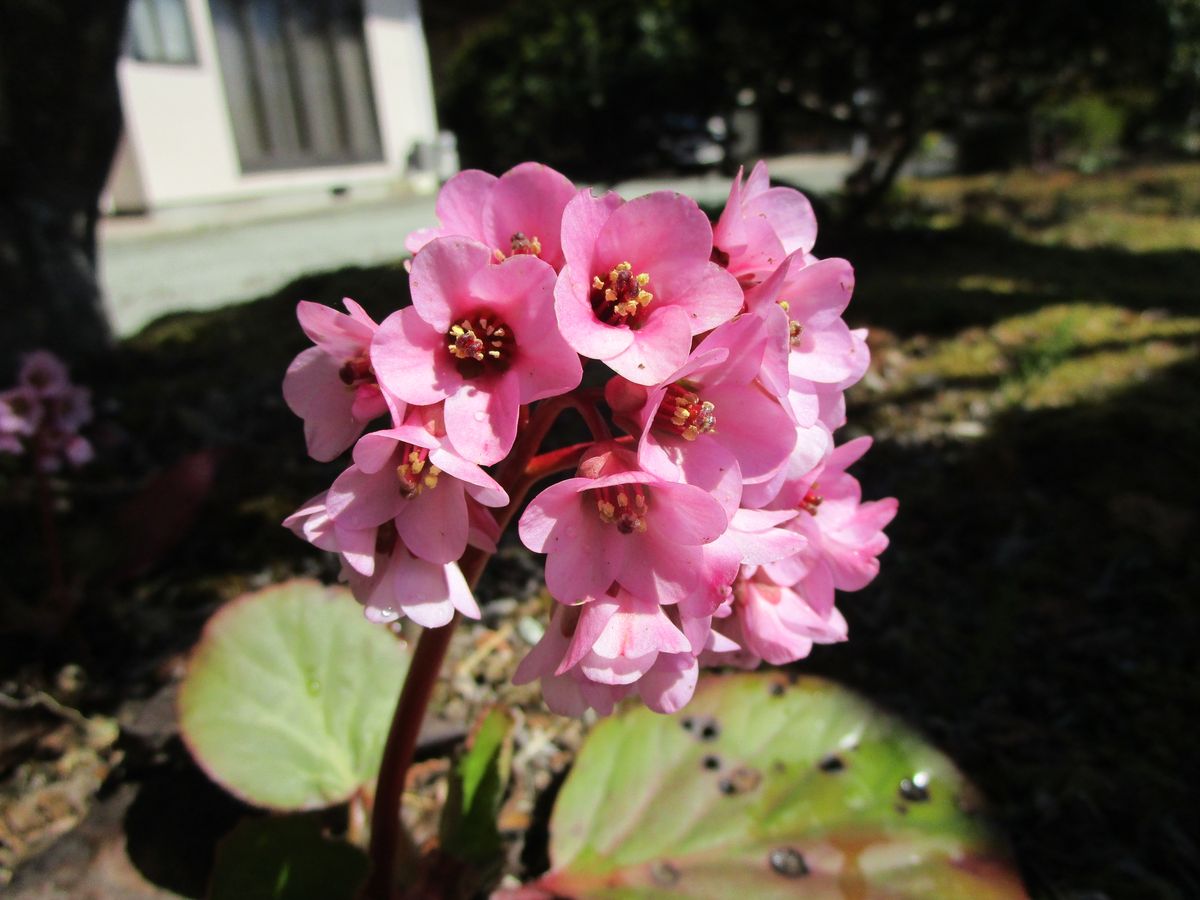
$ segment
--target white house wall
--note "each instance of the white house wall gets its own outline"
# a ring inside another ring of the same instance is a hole
[[[123,56],[117,65],[124,117],[126,146],[115,162],[107,193],[109,204],[119,211],[138,204],[147,209],[236,200],[302,190],[321,190],[367,182],[382,182],[402,179],[414,142],[433,140],[437,131],[426,45],[416,0],[364,0],[366,42],[384,158],[383,162],[242,173],[221,76],[208,0],[187,0],[198,64],[190,65],[147,63]]]

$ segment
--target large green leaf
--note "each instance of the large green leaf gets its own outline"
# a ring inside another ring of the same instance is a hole
[[[665,718],[640,707],[601,723],[588,738],[560,794],[551,819],[551,871],[535,885],[556,895],[583,898],[697,897],[730,898],[815,897],[1012,898],[1026,895],[982,823],[971,814],[973,791],[950,761],[902,724],[844,689],[813,678],[791,684],[779,674],[721,676],[703,681],[684,713]]]
[[[369,623],[346,589],[325,587],[311,580],[294,580],[231,600],[210,619],[195,650],[178,699],[183,738],[198,762],[215,781],[246,802],[280,810],[312,809],[344,801],[373,779],[378,768],[386,733],[407,667],[408,652],[386,628]]]
[[[367,858],[361,850],[345,842],[324,838],[314,814],[243,819],[218,845],[208,900],[353,900],[368,868]]]

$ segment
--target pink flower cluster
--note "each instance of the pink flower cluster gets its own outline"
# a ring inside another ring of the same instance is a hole
[[[817,222],[800,192],[770,186],[764,164],[734,181],[728,202],[715,227],[691,199],[665,191],[626,201],[612,192],[597,196],[544,165],[525,162],[499,177],[471,170],[448,181],[437,200],[440,227],[410,234],[412,304],[377,324],[349,299],[346,313],[301,302],[299,322],[316,346],[297,356],[284,379],[284,398],[304,422],[310,455],[327,461],[353,446],[352,465],[284,523],[314,545],[341,554],[345,576],[372,619],[386,622],[404,614],[428,628],[480,613],[457,563],[469,547],[491,552],[533,469],[524,430],[542,401],[569,393],[581,406],[600,399],[580,386],[584,367],[608,370],[602,396],[619,437],[591,418],[595,439],[571,459],[575,474],[534,496],[518,521],[524,545],[546,556],[546,584],[556,603],[545,633],[516,671],[517,683],[540,679],[548,705],[559,713],[606,712],[635,690],[655,711],[674,712],[691,698],[700,665],[786,663],[807,655],[813,644],[845,640],[847,624],[835,607],[835,590],[859,590],[875,576],[896,500],[863,502],[858,482],[846,471],[870,446],[866,437],[837,446],[832,435],[845,421],[844,391],[864,375],[869,357],[864,331],[849,329],[842,317],[855,283],[847,261],[813,257]],[[387,427],[362,435],[377,418]]]
[[[58,471],[64,463],[77,467],[93,458],[93,447],[78,431],[92,419],[90,391],[71,383],[64,363],[50,351],[40,350],[25,355],[20,366],[17,385],[0,393],[0,453],[28,454],[37,468],[45,472]]]

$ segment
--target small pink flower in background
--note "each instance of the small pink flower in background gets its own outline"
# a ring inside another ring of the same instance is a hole
[[[555,328],[552,299],[555,276],[549,265],[529,256],[517,256],[495,265],[487,246],[465,238],[441,238],[427,245],[414,259],[411,278],[413,306],[394,313],[382,324],[373,344],[372,358],[384,389],[409,403],[430,404],[445,401],[445,426],[457,451],[480,464],[498,463],[511,449],[516,433],[520,405],[571,390],[581,382],[582,370],[579,359]]]
[[[662,605],[685,601],[702,583],[704,568],[702,545],[715,541],[726,529],[728,520],[722,504],[698,487],[666,480],[638,468],[634,454],[619,447],[597,448],[597,453],[580,466],[580,476],[551,485],[532,500],[519,521],[519,533],[527,548],[546,554],[546,582],[552,596],[565,604],[607,594],[614,581],[634,595],[656,598]]]
[[[454,236],[468,237],[487,246],[497,261],[516,255],[530,255],[540,258],[558,271],[563,265],[560,234],[563,210],[576,192],[574,185],[557,171],[540,163],[526,162],[516,166],[498,178],[478,170],[467,170],[451,178],[439,193],[436,210],[442,226],[415,231],[406,239],[406,249],[415,254],[436,238]]]
[[[747,288],[766,279],[786,257],[798,252],[807,256],[816,242],[817,224],[810,202],[798,190],[785,187],[771,187],[765,163],[760,161],[743,183],[741,169],[732,184],[728,200],[714,230],[714,259],[727,268]]]
[[[672,192],[657,192],[625,203],[611,193],[598,198],[583,190],[570,203],[563,215],[563,247],[566,263],[554,288],[558,327],[569,344],[583,356],[602,361],[628,380],[643,385],[660,384],[687,361],[693,336],[714,328],[734,316],[742,308],[742,293],[733,277],[709,260],[712,249],[712,225],[693,200]]]
[[[44,472],[58,471],[65,462],[77,468],[95,456],[91,443],[78,432],[93,416],[89,389],[71,384],[66,365],[50,351],[40,350],[24,355],[20,366],[17,386],[0,393],[0,453],[19,454],[29,453],[36,468]]]
[[[330,461],[349,448],[362,433],[368,423],[388,412],[388,404],[377,383],[369,355],[372,338],[379,327],[357,303],[347,298],[343,300],[349,315],[317,303],[302,300],[297,306],[297,316],[303,329],[316,346],[301,352],[290,365],[284,378],[283,393],[289,408],[304,420],[306,442],[310,456],[320,461]],[[396,408],[395,415],[403,415],[403,409]]]

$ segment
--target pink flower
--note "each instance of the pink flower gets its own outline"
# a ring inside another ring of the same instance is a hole
[[[304,420],[306,442],[310,456],[320,461],[332,460],[352,445],[370,421],[388,412],[388,405],[377,384],[369,355],[371,340],[378,326],[358,304],[347,298],[343,300],[349,315],[310,301],[301,301],[297,308],[297,316],[303,329],[316,346],[301,352],[289,366],[283,382],[283,395],[290,409]],[[396,408],[395,415],[403,416],[403,409]]]
[[[455,563],[435,564],[413,556],[400,540],[394,521],[363,529],[343,529],[340,540],[327,506],[326,494],[314,498],[285,520],[284,525],[320,549],[343,554],[343,576],[349,583],[354,596],[364,605],[367,617],[374,622],[389,622],[405,614],[424,627],[439,627],[448,623],[456,610],[469,617],[479,618],[480,612],[462,573]],[[350,553],[344,554],[342,540]]]
[[[496,463],[513,447],[520,405],[568,391],[578,385],[583,374],[577,355],[557,332],[551,300],[556,275],[550,266],[531,256],[518,256],[493,265],[489,248],[473,240],[457,238],[441,238],[427,245],[414,259],[411,281],[413,306],[392,314],[382,325],[373,344],[372,358],[383,388],[409,403],[432,404],[445,400],[445,424],[451,440],[460,453],[482,464]]]
[[[714,230],[714,258],[728,269],[746,288],[765,280],[786,257],[797,252],[807,255],[816,242],[817,224],[810,203],[801,193],[791,188],[771,188],[765,162],[759,161],[743,184],[741,169],[733,182],[727,203]]]
[[[586,357],[598,359],[632,382],[644,385],[660,384],[687,361],[693,336],[709,330],[736,315],[743,303],[742,292],[731,275],[709,261],[712,249],[712,229],[705,215],[691,199],[671,192],[659,192],[624,203],[613,193],[598,198],[583,190],[569,203],[563,216],[562,235],[566,263],[555,287],[555,311],[561,332],[572,347]]]
[[[503,489],[479,467],[461,458],[448,441],[435,410],[411,410],[403,426],[364,435],[354,447],[354,464],[336,479],[327,494],[326,505],[341,552],[363,575],[372,575],[369,557],[374,550],[351,538],[347,532],[373,529],[392,521],[401,541],[412,554],[431,563],[443,564],[459,560],[466,548],[471,528],[468,497],[487,506],[504,506],[509,500]]]
[[[610,715],[616,703],[635,689],[651,709],[666,714],[677,712],[690,700],[698,680],[698,664],[682,635],[653,602],[641,602],[621,593],[600,605],[601,600],[574,607],[555,607],[544,636],[519,665],[513,678],[514,684],[524,684],[540,678],[546,703],[555,713],[578,716],[591,707],[602,715]],[[653,631],[648,636],[642,629],[647,626]],[[680,648],[672,653],[667,646]]]
[[[605,394],[615,413],[627,415],[641,434],[637,459],[643,468],[670,480],[681,480],[716,492],[726,472],[736,473],[737,484],[767,481],[786,463],[796,444],[798,434],[786,407],[760,384],[759,376],[769,335],[762,321],[754,316],[744,316],[713,331],[699,344],[684,366],[672,373],[664,384],[648,389],[617,377],[610,381]]]
[[[705,559],[701,547],[717,539],[727,528],[727,516],[720,503],[699,487],[667,481],[638,468],[634,454],[618,447],[597,447],[596,453],[579,467],[581,475],[550,486],[530,502],[519,523],[519,533],[527,548],[547,554],[546,581],[551,594],[564,604],[607,594],[614,581],[634,595],[654,598],[665,605],[684,601],[703,584]]]
[[[554,169],[539,163],[527,162],[516,166],[498,178],[478,170],[467,170],[451,178],[440,191],[436,208],[442,226],[413,232],[406,240],[406,249],[415,254],[434,239],[451,236],[468,237],[487,246],[498,260],[517,255],[531,255],[540,258],[558,271],[563,265],[560,234],[563,210],[576,192],[572,183]]]
[[[18,383],[43,397],[57,396],[74,389],[70,382],[67,367],[57,356],[47,350],[37,350],[24,355],[18,375]]]
[[[90,390],[70,383],[67,367],[50,351],[40,350],[24,355],[20,368],[17,386],[0,394],[0,452],[16,454],[29,453],[36,468],[44,472],[58,471],[65,462],[77,468],[95,456],[90,442],[78,433],[92,418]]]
[[[716,623],[719,632],[739,645],[741,649],[730,654],[711,653],[701,659],[706,665],[731,664],[751,669],[762,659],[773,665],[783,665],[808,656],[814,643],[833,643],[846,640],[848,632],[846,621],[836,608],[830,607],[823,613],[815,609],[801,591],[791,587],[775,584],[760,568],[737,580],[734,586],[733,615]]]
[[[879,572],[878,556],[887,548],[888,540],[883,530],[896,514],[899,505],[894,498],[863,503],[859,482],[845,471],[871,447],[871,438],[862,437],[837,447],[825,462],[804,477],[787,483],[771,505],[777,508],[799,509],[801,514],[789,522],[789,526],[807,539],[807,547],[797,555],[764,566],[775,583],[793,585],[804,581],[809,602],[819,614],[825,615],[833,604],[833,589],[854,591],[865,587]]]

